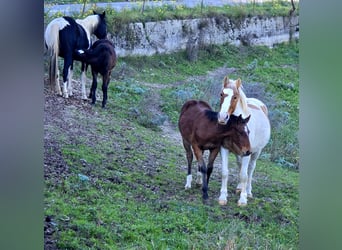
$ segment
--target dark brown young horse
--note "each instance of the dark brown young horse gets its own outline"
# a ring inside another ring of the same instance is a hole
[[[95,104],[96,100],[97,77],[99,72],[102,76],[103,81],[102,85],[103,97],[102,104],[102,108],[106,108],[105,107],[107,100],[107,94],[108,86],[112,69],[115,67],[117,60],[116,54],[113,43],[106,39],[99,39],[92,45],[90,49],[84,51],[80,50],[75,52],[75,57],[80,60],[86,63],[86,71],[89,64],[91,65],[92,74],[93,78],[91,89],[89,96],[92,100],[92,104]]]
[[[188,173],[185,188],[191,188],[192,175],[191,174],[191,167],[194,153],[198,163],[198,183],[202,184],[203,198],[204,200],[208,199],[208,187],[209,179],[213,169],[213,164],[221,146],[227,148],[234,153],[238,155],[249,155],[250,145],[248,135],[248,130],[246,125],[250,117],[243,119],[239,116],[231,116],[226,125],[222,125],[217,122],[218,113],[213,111],[212,110],[208,103],[203,101],[191,100],[185,103],[182,108],[178,124],[180,132],[182,136],[184,149],[185,148],[188,166]],[[210,152],[208,162],[208,167],[206,167],[203,157],[204,150],[209,150]]]

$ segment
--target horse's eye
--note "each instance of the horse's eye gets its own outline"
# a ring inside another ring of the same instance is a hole
[[[236,95],[235,97],[234,95],[233,99],[237,99]]]
[[[223,95],[222,91],[220,94],[221,98]]]

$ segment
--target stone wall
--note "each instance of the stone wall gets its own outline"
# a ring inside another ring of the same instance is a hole
[[[109,38],[113,41],[116,47],[116,51],[119,57],[141,55],[151,55],[161,53],[171,53],[186,49],[189,44],[193,46],[201,45],[220,44],[230,43],[236,45],[244,44],[251,45],[265,45],[271,47],[275,44],[289,41],[290,37],[295,38],[299,38],[299,20],[298,16],[288,17],[251,17],[238,20],[234,20],[221,16],[216,17],[186,20],[171,20],[155,22],[137,23],[133,23],[122,26],[117,34],[109,34]]]

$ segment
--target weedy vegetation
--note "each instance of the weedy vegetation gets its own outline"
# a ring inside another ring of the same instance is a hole
[[[101,105],[92,106],[77,99],[71,99],[59,107],[63,118],[47,120],[45,135],[45,177],[44,206],[45,224],[50,232],[44,236],[58,249],[297,249],[299,242],[298,218],[299,214],[299,174],[298,131],[299,111],[298,41],[279,45],[273,48],[223,45],[200,48],[197,61],[189,62],[186,58],[186,52],[148,57],[134,57],[120,58],[112,74],[112,80],[109,86],[107,108],[102,110]],[[210,103],[214,110],[218,109],[218,94],[225,74],[234,79],[241,77],[247,95],[259,98],[268,105],[272,129],[272,138],[257,163],[253,184],[253,197],[246,207],[238,207],[236,191],[238,172],[234,157],[230,157],[230,168],[227,206],[220,206],[217,201],[221,184],[220,157],[216,158],[212,178],[209,184],[209,205],[202,204],[200,187],[194,184],[191,190],[184,190],[186,175],[186,159],[176,124],[181,106],[187,99],[201,99]],[[45,116],[55,116],[54,109],[46,109]],[[164,125],[167,121],[173,131],[166,131]],[[66,120],[67,128],[61,126]]]

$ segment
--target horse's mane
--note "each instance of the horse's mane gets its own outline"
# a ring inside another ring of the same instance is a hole
[[[218,117],[217,116],[218,114],[219,113],[211,110],[205,110],[205,116],[212,122],[217,122]]]
[[[247,98],[243,90],[243,86],[241,85],[239,89],[240,97],[240,101],[242,108],[243,111],[245,116],[244,118],[250,115],[250,114],[247,103]]]
[[[99,23],[100,18],[98,14],[93,14],[95,15],[90,15],[86,17],[83,19],[76,19],[76,22],[85,28],[88,33],[93,34],[97,27]]]

